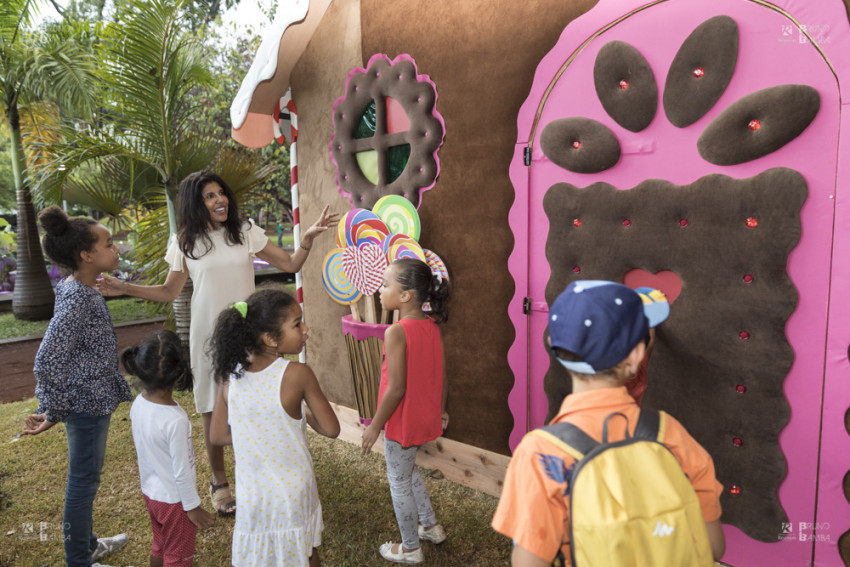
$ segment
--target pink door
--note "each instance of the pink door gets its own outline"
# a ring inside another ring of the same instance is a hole
[[[642,279],[663,288],[671,283],[658,274],[671,273],[681,293],[673,302],[670,319],[658,329],[658,344],[650,365],[646,403],[672,412],[714,456],[721,482],[728,548],[724,561],[734,565],[807,565],[842,565],[836,541],[850,526],[850,513],[840,485],[848,467],[848,435],[842,424],[848,406],[847,349],[850,339],[846,299],[830,298],[830,289],[848,289],[847,248],[834,223],[844,217],[837,183],[843,171],[839,150],[842,103],[838,79],[847,67],[849,27],[842,2],[760,2],[740,0],[638,2],[606,0],[567,27],[556,47],[539,64],[532,90],[518,117],[519,137],[510,173],[518,196],[509,218],[518,242],[509,264],[518,288],[510,309],[518,337],[508,356],[518,381],[509,401],[516,420],[511,446],[557,407],[566,376],[552,367],[544,343],[549,302],[573,279]],[[820,462],[819,441],[833,450]]]

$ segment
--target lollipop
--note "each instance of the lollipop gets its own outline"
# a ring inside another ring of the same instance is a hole
[[[371,228],[367,227],[366,228],[358,231],[357,234],[355,243],[358,248],[362,248],[363,246],[368,244],[377,246],[383,249],[383,242],[387,235]]]
[[[342,248],[354,245],[351,230],[355,223],[355,217],[363,213],[367,214],[360,219],[363,220],[370,218],[377,218],[375,214],[365,209],[358,208],[354,208],[343,214],[338,223],[336,237],[337,247]]]
[[[447,279],[449,278],[446,266],[440,257],[432,251],[427,249],[423,249],[425,260],[434,275],[438,275],[443,279]]]
[[[349,247],[344,250],[342,261],[346,274],[350,280],[363,295],[370,296],[378,291],[382,282],[383,273],[388,264],[387,259],[381,247],[373,244],[367,244],[362,247]]]
[[[360,293],[347,276],[343,264],[343,256],[344,250],[340,248],[330,250],[324,259],[322,276],[323,282],[328,293],[334,301],[344,305],[348,305],[357,301],[360,297]]]
[[[377,214],[386,224],[392,232],[396,233],[405,234],[418,241],[420,235],[421,227],[419,216],[413,204],[405,198],[398,195],[388,195],[378,200],[373,207],[373,212]]]
[[[367,219],[352,226],[351,235],[352,233],[352,239],[359,248],[364,244],[369,243],[382,246],[384,240],[389,233],[389,231],[385,224],[379,219]]]
[[[386,239],[385,242],[386,254],[389,262],[404,258],[415,259],[425,262],[426,260],[424,253],[418,243],[410,237],[395,238],[390,245],[386,247]]]

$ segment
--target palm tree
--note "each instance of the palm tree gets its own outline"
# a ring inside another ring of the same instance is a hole
[[[18,228],[17,233],[17,267],[16,282],[13,298],[13,313],[16,318],[29,320],[46,319],[52,315],[54,295],[46,269],[38,235],[22,132],[22,110],[39,102],[50,102],[65,110],[73,109],[84,114],[90,109],[91,58],[73,38],[73,26],[55,26],[48,32],[36,36],[26,31],[38,9],[37,0],[3,0],[0,4],[0,102],[10,134],[10,151],[16,194]]]
[[[176,231],[175,204],[180,181],[191,172],[212,167],[238,194],[256,186],[276,169],[264,163],[261,156],[229,142],[229,135],[197,123],[199,97],[193,96],[198,88],[213,81],[206,65],[208,57],[196,35],[187,32],[182,13],[187,0],[124,0],[116,3],[117,23],[106,26],[100,63],[99,115],[97,123],[87,128],[68,129],[63,141],[48,148],[54,157],[42,170],[36,194],[47,201],[58,199],[62,192],[73,189],[100,200],[100,208],[115,214],[132,202],[141,203],[149,212],[136,227],[142,245],[136,250],[145,267],[147,279],[160,280],[166,269],[162,258],[170,234]],[[188,284],[174,305],[180,333],[188,317],[181,317],[178,312],[187,311],[192,287]]]

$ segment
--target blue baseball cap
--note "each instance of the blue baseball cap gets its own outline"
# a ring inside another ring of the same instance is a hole
[[[666,295],[660,290],[649,287],[640,287],[633,290],[639,295],[643,302],[644,308],[644,312],[649,322],[649,327],[653,328],[665,321],[668,317],[670,312],[670,307]]]
[[[581,374],[595,374],[599,371],[614,367],[626,358],[635,346],[644,339],[651,325],[644,310],[644,300],[636,291],[624,285],[608,281],[590,280],[579,280],[571,283],[558,297],[549,309],[549,331],[551,346],[567,350],[581,357],[581,362],[565,361],[556,357],[565,368]]]

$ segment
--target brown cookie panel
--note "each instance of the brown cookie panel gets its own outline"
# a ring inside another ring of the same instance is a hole
[[[621,152],[619,141],[610,129],[595,120],[581,117],[572,117],[554,120],[545,126],[541,135],[541,147],[545,155],[554,163],[567,170],[579,173],[598,173],[615,165],[619,160]]]
[[[697,144],[700,155],[708,162],[719,165],[733,165],[754,160],[774,152],[801,134],[815,118],[820,108],[820,96],[814,88],[806,85],[787,84],[763,89],[741,98],[712,120],[700,137]]]
[[[551,224],[545,252],[552,273],[545,292],[549,305],[570,282],[579,279],[604,279],[621,281],[632,268],[654,273],[668,269],[680,276],[683,290],[671,307],[670,318],[657,328],[656,346],[651,357],[645,405],[671,412],[714,457],[718,478],[725,488],[722,498],[723,519],[759,541],[775,541],[786,516],[776,493],[786,473],[786,462],[777,439],[790,416],[782,385],[795,357],[783,330],[797,303],[797,292],[786,272],[787,257],[800,238],[800,211],[808,191],[802,175],[790,169],[774,168],[752,178],[738,180],[715,173],[686,186],[676,186],[664,180],[647,180],[631,190],[618,190],[602,182],[582,188],[558,183],[547,191],[543,206]],[[560,364],[552,364],[544,380],[551,415],[559,406],[569,379]],[[741,494],[731,495],[729,486],[739,485]],[[741,446],[733,444],[735,437],[744,440]],[[573,225],[574,218],[581,218],[580,226]]]
[[[730,81],[736,67],[738,52],[738,26],[731,17],[723,15],[711,18],[698,26],[683,43],[671,64],[666,80],[663,98],[663,106],[670,122],[681,129],[697,121],[709,111],[724,92]]]
[[[606,112],[621,126],[633,132],[638,132],[646,128],[652,121],[656,112],[658,100],[658,92],[654,74],[648,63],[637,49],[623,41],[611,41],[603,46],[597,56],[594,66],[594,82],[596,93]]]

